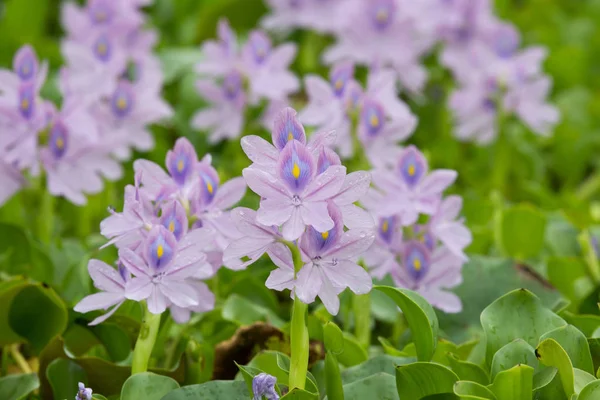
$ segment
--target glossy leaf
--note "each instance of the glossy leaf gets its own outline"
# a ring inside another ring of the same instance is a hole
[[[330,321],[325,324],[323,328],[323,332],[325,345],[326,349],[336,355],[342,354],[344,351],[344,339],[343,334],[340,328],[334,323]]]
[[[343,386],[344,394],[344,400],[382,399],[391,400],[399,400],[398,393],[396,387],[396,381],[394,376],[384,373],[377,373],[366,378],[349,383]],[[332,398],[327,397],[328,400],[337,400]]]
[[[409,364],[396,367],[396,377],[398,393],[402,400],[418,400],[426,396],[447,393],[453,393],[454,384],[459,380],[458,376],[448,368],[440,364],[424,362],[418,362]]]
[[[467,381],[458,381],[454,386],[454,393],[460,397],[460,399],[469,400],[478,400],[482,399],[489,400],[496,400],[496,398],[492,391],[485,386],[478,383]]]
[[[250,398],[250,393],[247,388],[245,382],[241,381],[210,381],[203,384],[186,386],[172,391],[160,399],[163,400],[203,400],[207,399],[216,400],[240,400]]]
[[[380,355],[369,359],[363,363],[343,370],[341,374],[343,383],[346,384],[366,378],[377,373],[386,373],[395,376],[396,372],[396,366],[401,365],[405,365],[417,361],[413,358],[404,358],[385,355]]]
[[[482,368],[478,365],[467,361],[460,360],[457,356],[453,354],[448,354],[449,363],[451,368],[456,374],[460,380],[471,381],[478,383],[482,385],[486,385],[490,383],[490,378],[487,372]]]
[[[551,338],[541,341],[536,350],[536,354],[540,362],[545,365],[557,368],[564,392],[569,397],[575,393],[574,385],[573,366],[566,351],[562,348],[558,342]]]
[[[527,365],[518,365],[508,370],[499,372],[490,388],[498,400],[532,400],[533,378],[534,369]]]
[[[167,394],[175,389],[179,388],[179,384],[171,378],[151,373],[146,372],[144,373],[139,373],[132,376],[124,383],[121,393],[121,399],[142,400],[160,400]]]
[[[577,400],[594,400],[600,398],[600,380],[596,380],[587,384],[581,391],[578,396]]]
[[[384,293],[394,301],[402,311],[413,334],[413,340],[415,344],[418,358],[421,361],[430,361],[435,351],[439,327],[437,317],[432,307],[423,297],[412,291],[405,289],[401,289],[384,286],[375,286],[374,288]]]
[[[511,292],[499,298],[486,308],[481,315],[481,321],[487,341],[487,359],[490,363],[493,356],[500,348],[514,340],[521,338],[532,346],[537,346],[540,336],[558,327],[566,325],[565,321],[543,306],[538,298],[527,290],[520,289]]]
[[[35,390],[39,387],[39,380],[36,374],[16,374],[14,375],[10,375],[0,378],[0,399],[7,400],[18,400],[23,398]]]
[[[528,365],[537,370],[539,362],[535,354],[535,349],[522,339],[517,339],[502,347],[494,354],[491,369],[492,381],[500,371],[506,370],[520,364]]]
[[[524,260],[528,258],[536,256],[542,249],[544,242],[546,219],[545,215],[538,210],[532,207],[524,205],[521,205],[503,210],[501,215],[497,222],[496,231],[496,237],[499,245],[507,255],[518,260]]]
[[[46,374],[52,388],[53,395],[55,399],[65,399],[73,397],[73,393],[77,393],[78,383],[81,382],[87,385],[88,381],[86,371],[73,361],[64,359],[57,359],[50,364],[46,370]]]
[[[578,368],[592,374],[594,373],[594,369],[589,346],[586,337],[577,329],[573,325],[568,325],[551,331],[541,336],[540,340],[551,338],[557,341],[560,345],[567,353],[574,368]]]

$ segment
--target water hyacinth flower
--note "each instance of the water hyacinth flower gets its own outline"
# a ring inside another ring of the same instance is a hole
[[[201,243],[209,239],[212,232],[206,229],[197,229],[190,232],[178,243],[173,233],[163,226],[154,226],[144,241],[143,250],[141,255],[127,248],[121,249],[119,255],[121,261],[134,277],[127,282],[125,295],[129,299],[137,301],[146,300],[150,313],[157,314],[164,312],[169,305],[173,304],[179,307],[186,308],[199,305],[200,299],[196,290],[190,281],[191,277],[206,278],[212,276],[212,270],[199,269],[204,263],[206,256],[201,250]]]
[[[210,40],[203,43],[202,48],[202,52],[204,56],[204,60],[195,66],[195,71],[201,75],[216,76],[222,76],[237,67],[238,61],[238,53],[237,38],[226,19],[219,19],[217,26],[217,41]]]
[[[279,396],[275,388],[277,380],[274,376],[264,373],[259,373],[254,377],[252,382],[253,400],[279,400]]]
[[[284,265],[272,271],[266,283],[267,287],[278,290],[292,289],[301,301],[307,304],[313,303],[318,295],[329,313],[336,315],[339,310],[339,295],[346,287],[358,294],[364,294],[370,292],[372,285],[372,281],[368,273],[356,263],[356,259],[368,249],[373,243],[375,236],[371,230],[353,229],[344,232],[341,212],[333,203],[329,203],[328,211],[334,222],[332,229],[321,232],[312,227],[307,228],[300,241],[304,264],[297,274],[295,279],[293,264],[288,248],[288,256],[278,257],[283,261]]]
[[[463,261],[443,247],[439,247],[432,251],[427,248],[423,243],[416,241],[407,241],[403,246],[401,261],[392,271],[391,275],[397,286],[407,288],[418,292],[430,303],[435,307],[449,313],[459,312],[462,308],[460,297],[446,290],[458,286],[462,281],[461,272]]]
[[[15,167],[11,164],[4,161],[1,152],[0,155],[0,206],[6,202],[9,199],[25,185],[25,180],[19,169]]]
[[[431,215],[436,211],[443,191],[454,182],[457,176],[456,171],[439,169],[429,172],[427,160],[417,148],[411,145],[404,149],[399,156],[394,170],[386,169],[380,169],[372,172],[373,180],[377,188],[385,194],[380,210],[383,215],[400,214],[403,226],[415,223],[419,213]]]
[[[110,28],[127,28],[131,29],[138,28],[145,22],[143,16],[136,8],[144,4],[140,2],[136,4],[130,1],[116,2],[108,0],[89,0],[84,6],[80,7],[73,3],[66,3],[62,6],[61,13],[61,22],[69,37],[79,37],[87,35],[92,31]]]
[[[233,70],[224,76],[220,85],[211,80],[202,79],[197,82],[196,86],[200,94],[212,104],[212,107],[200,111],[192,117],[191,125],[196,129],[201,130],[209,130],[210,134],[209,139],[211,143],[216,143],[224,139],[231,139],[239,137],[242,131],[244,120],[244,114],[247,104],[247,96],[243,87],[243,77],[237,70]]]
[[[242,49],[241,54],[241,63],[244,73],[248,80],[251,97],[255,101],[260,98],[277,99],[287,98],[288,95],[295,92],[299,89],[299,80],[289,69],[289,67],[295,57],[297,50],[296,45],[292,43],[286,43],[274,48],[269,37],[263,31],[252,31],[249,35],[248,40]]]
[[[436,240],[440,240],[446,248],[456,256],[465,260],[467,259],[464,250],[472,241],[472,234],[464,224],[464,220],[458,218],[460,212],[462,208],[462,197],[455,195],[451,195],[442,200],[438,207],[437,211],[433,214],[426,227],[423,233],[423,238],[425,243],[429,250],[433,250]]]
[[[74,308],[75,312],[86,313],[90,311],[103,309],[107,310],[112,307],[107,313],[93,320],[89,325],[96,325],[108,319],[126,300],[126,286],[131,277],[127,269],[120,262],[117,269],[99,260],[91,259],[88,264],[88,271],[94,283],[95,287],[101,290],[101,292],[90,295],[81,300]]]
[[[82,382],[78,382],[78,391],[75,400],[92,400],[92,392],[93,392],[91,388],[86,388],[84,384]]]
[[[411,7],[397,0],[376,0],[360,3],[353,11],[349,23],[337,34],[337,42],[326,51],[323,58],[329,64],[344,60],[350,60],[358,64],[369,65],[376,63],[392,68],[397,71],[397,77],[405,88],[412,92],[418,93],[422,90],[427,76],[425,67],[421,64],[420,58],[433,44],[431,39],[419,35],[413,23],[403,11],[401,6]]]

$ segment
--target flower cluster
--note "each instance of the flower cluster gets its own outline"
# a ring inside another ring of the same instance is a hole
[[[379,169],[372,171],[374,187],[362,200],[362,204],[372,213],[377,225],[375,243],[365,255],[365,262],[370,267],[372,276],[380,279],[390,274],[397,286],[417,291],[421,294],[433,305],[447,312],[459,312],[462,307],[459,298],[452,293],[442,290],[457,286],[462,281],[461,272],[462,267],[467,258],[463,251],[472,241],[471,234],[459,217],[463,199],[456,195],[443,197],[444,190],[453,183],[457,176],[456,172],[451,170],[437,170],[429,171],[427,161],[421,152],[414,146],[408,146],[401,153],[394,168]]]
[[[262,400],[266,398],[268,400],[279,400],[280,398],[275,388],[277,380],[274,376],[264,373],[260,373],[254,377],[252,383],[253,396],[253,400]]]
[[[12,71],[0,71],[0,204],[4,202],[25,184],[24,171],[34,176],[40,173],[40,164],[45,172],[48,189],[51,194],[64,196],[75,204],[85,204],[85,195],[100,192],[103,186],[102,177],[113,180],[120,177],[122,172],[119,161],[130,158],[131,149],[148,150],[153,147],[153,137],[147,130],[147,125],[169,116],[172,110],[161,98],[162,74],[157,60],[151,52],[156,39],[155,32],[141,29],[145,19],[139,8],[145,0],[117,2],[107,0],[91,0],[82,8],[67,2],[62,8],[62,22],[67,34],[60,47],[67,65],[61,69],[58,80],[63,102],[60,109],[40,97],[40,91],[46,79],[48,64],[39,62],[33,49],[29,46],[22,47],[14,58]]]
[[[299,82],[296,76],[288,69],[295,56],[297,50],[295,44],[289,43],[274,47],[269,37],[262,31],[257,30],[250,32],[247,40],[239,50],[236,36],[226,20],[220,20],[218,26],[218,40],[205,42],[202,49],[204,57],[203,61],[195,69],[203,77],[197,81],[197,89],[201,96],[211,103],[210,107],[197,113],[190,122],[195,129],[210,131],[209,140],[214,143],[226,139],[230,139],[239,137],[245,124],[245,113],[248,107],[266,105],[262,118],[263,125],[271,127],[276,111],[288,104],[288,96],[299,89]]]
[[[303,127],[296,118],[296,111],[287,107],[277,116],[272,132],[272,144],[257,136],[242,137],[242,147],[253,164],[242,172],[248,186],[261,197],[260,207],[257,211],[241,208],[234,209],[233,217],[242,236],[230,244],[225,251],[224,261],[233,268],[243,268],[255,261],[266,252],[277,267],[270,275],[266,283],[267,287],[277,290],[291,289],[302,302],[309,304],[318,296],[330,313],[337,314],[339,307],[338,294],[348,287],[357,294],[368,293],[373,283],[365,270],[356,263],[358,257],[370,247],[375,237],[372,231],[373,222],[368,213],[353,204],[369,190],[370,173],[359,171],[347,174],[338,156],[330,147],[335,141],[334,132],[316,133],[308,143]],[[297,246],[302,257],[302,265],[295,265],[290,247]]]
[[[355,141],[353,137],[355,131],[358,140],[357,144],[363,148],[370,162],[374,165],[383,165],[397,155],[397,142],[405,140],[413,133],[417,120],[406,104],[399,99],[397,95],[395,72],[389,69],[372,68],[369,73],[367,84],[364,90],[354,76],[354,65],[348,62],[341,62],[331,69],[328,82],[317,75],[308,75],[304,80],[309,102],[301,112],[299,117],[302,122],[316,127],[320,130],[335,130],[337,134],[336,148],[343,158],[347,158],[354,154]]]
[[[191,312],[203,312],[214,308],[214,296],[202,280],[212,277],[222,263],[223,250],[231,240],[239,238],[240,234],[231,221],[229,209],[244,196],[246,188],[243,178],[235,178],[221,185],[216,171],[211,165],[210,155],[199,161],[191,142],[181,137],[166,157],[167,174],[160,166],[146,160],[137,160],[134,164],[136,174],[135,185],[126,187],[123,212],[111,211],[111,215],[101,223],[101,234],[110,239],[107,245],[114,245],[120,250],[116,269],[98,260],[91,260],[88,265],[89,273],[100,292],[84,298],[74,309],[80,313],[115,306],[110,312],[94,320],[92,324],[100,323],[106,319],[127,299],[138,301],[147,301],[149,312],[159,314],[169,308],[174,319],[181,323],[189,320]]]
[[[272,12],[262,22],[267,29],[284,30],[303,28],[334,35],[336,41],[323,55],[324,61],[330,64],[349,62],[373,68],[386,68],[393,71],[402,88],[413,94],[421,94],[427,80],[427,72],[422,59],[440,47],[440,62],[451,70],[460,86],[450,97],[450,107],[454,112],[457,125],[455,135],[462,140],[472,140],[482,144],[490,143],[497,135],[498,119],[506,115],[516,115],[533,131],[542,135],[548,134],[560,118],[556,108],[546,103],[551,85],[550,79],[542,74],[542,62],[546,56],[544,48],[535,47],[519,50],[520,40],[519,34],[513,26],[498,19],[494,14],[490,0],[421,0],[417,2],[406,0],[305,0],[301,1],[269,0]],[[336,129],[347,130],[343,121],[333,121]],[[307,83],[308,92],[316,90]]]
[[[92,394],[93,392],[91,388],[86,388],[84,384],[80,382],[78,384],[78,391],[76,397],[75,395],[75,400],[92,400]]]

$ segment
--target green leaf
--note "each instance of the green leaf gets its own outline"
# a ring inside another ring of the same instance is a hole
[[[567,325],[548,332],[541,336],[540,340],[551,338],[557,341],[566,352],[568,355],[574,368],[578,368],[592,374],[594,373],[594,368],[588,342],[585,336],[577,329],[571,325]]]
[[[394,376],[384,373],[377,373],[366,378],[344,385],[344,400],[359,400],[370,399],[393,400],[399,400],[398,393],[396,387],[396,382]],[[338,400],[336,399],[327,397],[328,400]]]
[[[327,396],[332,399],[344,400],[344,394],[342,385],[342,381],[338,362],[335,356],[331,351],[327,351],[325,358],[325,383]]]
[[[278,383],[287,385],[289,378],[289,372],[290,360],[288,356],[282,353],[275,351],[262,351],[253,358],[247,366],[267,373],[275,377]],[[308,373],[305,385],[306,390],[312,393],[318,393],[317,385],[314,379],[310,373]]]
[[[361,364],[343,370],[341,374],[342,378],[344,384],[348,384],[368,377],[377,373],[386,373],[395,377],[396,371],[396,366],[408,364],[416,360],[412,358],[404,358],[387,355],[380,355],[369,359]]]
[[[401,309],[413,334],[413,340],[416,346],[417,356],[420,361],[430,361],[435,351],[439,327],[437,317],[431,305],[422,297],[413,291],[385,286],[374,286],[374,288],[382,292],[392,299]]]
[[[588,274],[587,266],[581,258],[569,257],[550,257],[547,262],[547,272],[549,281],[561,292],[561,294],[571,301],[570,309],[576,311],[583,300],[594,291],[594,284]]]
[[[501,297],[488,306],[481,314],[481,321],[487,341],[487,359],[489,363],[493,356],[500,348],[514,340],[519,338],[523,339],[532,346],[536,346],[541,335],[558,327],[566,325],[565,321],[543,306],[538,298],[530,292],[524,289],[518,289]]]
[[[539,360],[543,365],[550,366],[557,368],[559,374],[563,389],[568,398],[575,393],[574,384],[574,378],[573,367],[567,353],[556,340],[550,338],[541,341],[536,350],[536,354]]]
[[[18,400],[23,398],[35,390],[39,387],[39,380],[36,374],[24,374],[10,375],[0,378],[0,399],[7,400]]]
[[[537,371],[539,362],[535,354],[535,349],[522,339],[517,339],[504,346],[494,354],[491,369],[492,381],[500,371],[507,370],[517,365],[522,364],[531,366]]]
[[[600,316],[596,315],[588,314],[574,314],[568,311],[564,311],[559,315],[566,320],[565,321],[574,326],[583,333],[586,338],[593,338],[595,333],[600,327]]]
[[[147,372],[132,375],[124,384],[121,393],[121,398],[131,400],[158,400],[162,399],[164,395],[180,387],[179,384],[173,379],[168,377]]]
[[[400,350],[399,350],[392,345],[386,338],[382,337],[378,337],[378,341],[379,341],[383,348],[385,353],[392,356],[403,357],[407,356],[407,354]]]
[[[234,361],[240,372],[248,388],[249,392],[252,392],[252,388],[253,380],[255,376],[262,372],[259,369],[247,366],[240,365],[236,362]]]
[[[281,400],[318,400],[318,396],[305,390],[303,390],[298,388],[294,388],[294,389],[281,398]]]
[[[498,400],[532,400],[533,382],[533,375],[534,369],[527,365],[518,365],[508,370],[499,372],[496,376],[493,384],[489,387],[495,395]]]
[[[52,388],[53,395],[55,399],[69,399],[73,397],[73,393],[76,393],[78,389],[78,383],[81,382],[87,384],[88,380],[87,375],[82,367],[73,361],[65,359],[58,359],[51,362],[46,371],[46,375]]]
[[[588,372],[575,368],[573,369],[574,375],[574,383],[575,393],[579,394],[585,386],[591,382],[596,380],[595,376],[588,373]]]
[[[168,83],[180,77],[187,72],[192,70],[195,64],[202,60],[202,55],[198,48],[168,48],[162,50],[157,54],[161,62],[164,78],[164,82]]]
[[[483,370],[479,365],[466,361],[461,361],[457,356],[453,354],[449,354],[448,357],[451,369],[455,372],[459,379],[467,381],[472,381],[484,385],[490,384],[490,378],[486,371]]]
[[[255,303],[237,294],[232,294],[227,299],[223,305],[222,314],[224,319],[237,322],[242,325],[249,325],[257,321],[266,321],[279,328],[281,328],[285,322],[270,309],[261,305]]]
[[[245,382],[239,381],[210,381],[203,384],[186,386],[172,391],[164,396],[161,400],[204,400],[208,399],[215,400],[246,400],[250,398],[250,393],[247,388]]]
[[[348,367],[357,365],[367,360],[368,356],[366,349],[358,342],[356,338],[347,332],[343,332],[344,340],[344,346],[343,344],[344,351],[337,356],[338,361],[343,365]]]
[[[342,354],[344,350],[344,339],[343,334],[340,328],[334,323],[330,321],[325,324],[323,328],[323,331],[325,346],[326,349],[336,355]]]
[[[459,380],[457,375],[448,368],[440,364],[425,362],[417,362],[409,364],[396,367],[396,378],[398,393],[402,400],[419,400],[424,397],[436,394],[449,393],[453,393],[454,384]]]
[[[485,386],[478,383],[467,381],[458,381],[454,386],[454,393],[462,399],[467,400],[478,400],[482,399],[489,400],[496,400],[495,396],[492,391]]]
[[[496,224],[496,238],[500,247],[504,253],[513,258],[519,260],[524,260],[537,255],[541,252],[544,244],[546,221],[545,215],[535,208],[525,205],[520,205],[510,208],[504,209]]]
[[[600,396],[600,380],[595,380],[595,381],[588,383],[581,391],[578,396],[577,400],[597,400]]]

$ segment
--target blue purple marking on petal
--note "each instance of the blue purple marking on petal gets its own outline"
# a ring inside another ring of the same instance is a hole
[[[36,70],[36,61],[35,56],[32,52],[27,49],[19,52],[17,55],[16,61],[14,67],[15,71],[21,80],[27,81],[34,77]]]
[[[333,89],[336,96],[340,98],[344,96],[344,92],[347,85],[348,81],[352,79],[354,74],[354,68],[352,64],[348,63],[342,63],[337,65],[331,70],[330,77],[330,83]]]
[[[49,146],[53,155],[57,159],[61,159],[67,151],[68,147],[68,133],[66,127],[59,121],[55,121],[52,125],[50,129],[49,140]]]
[[[397,217],[393,216],[388,217],[384,217],[380,218],[379,222],[378,231],[379,236],[386,244],[391,244],[396,230],[397,221]]]
[[[383,127],[385,123],[385,113],[382,106],[377,102],[371,99],[366,99],[363,103],[361,114],[361,122],[363,125],[368,136],[372,137],[377,135],[381,132]]]
[[[126,117],[131,111],[134,106],[135,102],[135,97],[131,86],[125,82],[121,82],[117,87],[111,98],[111,107],[113,112],[116,117],[122,118]]]
[[[31,118],[35,111],[36,101],[36,93],[34,85],[31,83],[22,83],[19,89],[19,102],[18,107],[19,111],[23,118],[27,119]]]
[[[226,98],[232,101],[236,99],[242,91],[243,79],[240,73],[236,71],[232,71],[224,77],[223,84],[223,91]]]
[[[255,31],[251,33],[249,40],[249,45],[251,46],[252,54],[254,59],[257,64],[262,64],[266,59],[269,55],[272,47],[271,41],[267,35],[259,31]]]
[[[169,161],[168,169],[171,176],[176,183],[180,186],[184,185],[188,177],[193,170],[189,156],[183,151],[178,151]],[[175,149],[176,152],[178,149]]]
[[[217,182],[208,174],[200,172],[200,175],[202,183],[202,198],[204,204],[206,205],[211,203],[217,191],[218,186],[218,182]]]
[[[341,165],[341,161],[337,153],[331,149],[327,147],[323,146],[320,151],[317,163],[317,174],[320,174],[326,171],[330,166],[335,165]]]
[[[93,51],[97,59],[103,62],[106,62],[110,60],[112,52],[112,45],[109,39],[105,34],[101,34],[96,40],[93,45]]]
[[[369,14],[372,22],[372,26],[376,29],[382,31],[386,29],[393,21],[395,15],[396,7],[394,0],[377,0],[369,3]]]
[[[173,245],[167,236],[168,235],[175,239],[173,234],[161,226],[162,229],[155,234],[149,237],[150,241],[148,248],[148,260],[151,266],[156,270],[160,270],[169,264],[173,257],[175,252]]]
[[[130,277],[130,273],[129,272],[122,262],[118,261],[117,264],[117,268],[120,275],[123,280],[123,282],[127,282],[128,281]]]
[[[90,19],[94,24],[98,25],[110,23],[113,15],[113,11],[109,4],[104,0],[94,1],[89,3],[91,3],[88,8],[88,12]]]
[[[423,158],[414,147],[409,147],[404,152],[399,161],[399,170],[401,179],[410,187],[414,187],[421,179],[425,173],[426,169]]]
[[[172,202],[172,203],[163,208],[163,212],[160,219],[161,224],[170,232],[174,235],[177,240],[180,240],[183,235],[185,231],[185,227],[188,223],[185,211],[181,205],[176,202]]]
[[[430,257],[429,252],[424,244],[414,241],[406,243],[403,258],[403,266],[414,281],[419,282],[427,273],[430,266]]]
[[[289,188],[295,193],[301,192],[308,184],[312,178],[313,174],[313,165],[310,160],[311,155],[301,143],[294,139],[287,144],[281,154],[281,159],[279,164],[282,169],[280,173]]]

